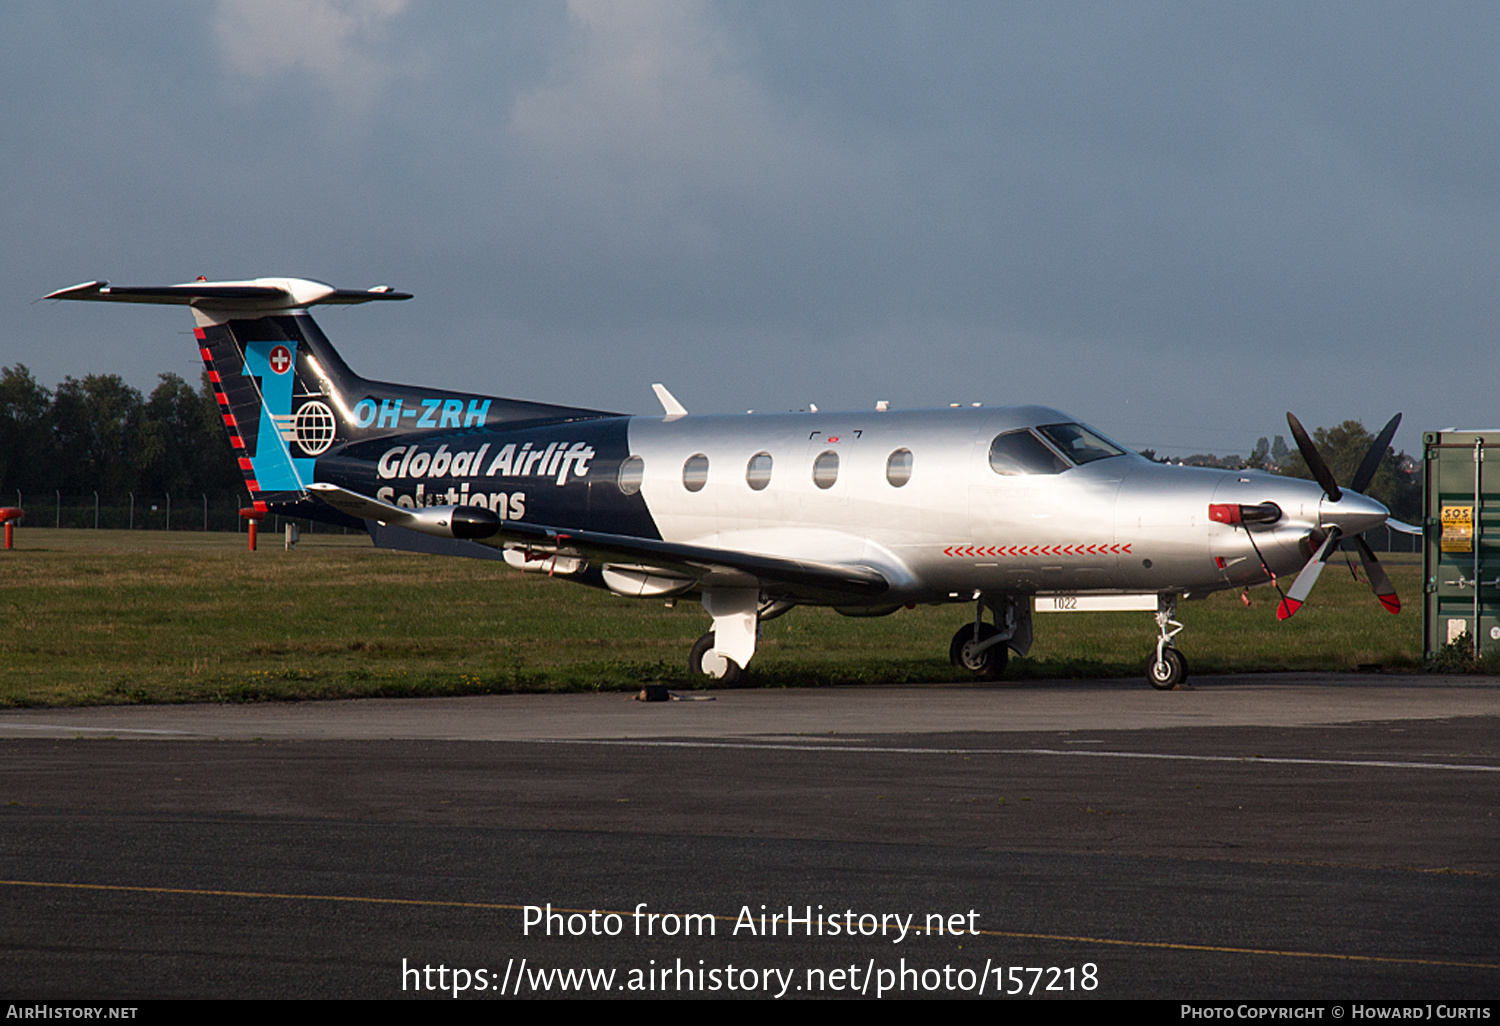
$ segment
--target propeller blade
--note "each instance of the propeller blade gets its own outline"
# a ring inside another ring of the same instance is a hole
[[[1353,539],[1358,550],[1370,584],[1377,598],[1385,609],[1393,615],[1399,614],[1401,608],[1400,601],[1388,576],[1376,558],[1375,553],[1360,535]]]
[[[1277,620],[1288,620],[1301,608],[1321,573],[1328,556],[1338,544],[1341,532],[1336,528],[1332,528],[1322,544],[1299,573],[1292,586],[1277,607]]]
[[[1403,416],[1398,412],[1389,422],[1372,443],[1349,486],[1352,491],[1364,493],[1375,475]]]
[[[1331,501],[1338,502],[1342,497],[1342,492],[1333,476],[1310,437],[1294,415],[1288,411],[1287,419],[1296,444],[1308,467]]]

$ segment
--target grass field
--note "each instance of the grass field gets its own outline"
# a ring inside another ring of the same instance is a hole
[[[710,624],[695,600],[667,610],[660,601],[632,600],[479,561],[376,551],[363,536],[309,535],[290,553],[272,536],[253,554],[246,552],[244,535],[32,529],[16,532],[17,549],[0,553],[1,706],[252,700],[570,690],[634,690],[646,682],[702,687],[685,673],[688,647]],[[1406,606],[1398,618],[1383,613],[1365,584],[1356,582],[1340,560],[1328,566],[1310,603],[1289,623],[1275,621],[1275,591],[1255,589],[1248,610],[1235,592],[1181,605],[1181,644],[1193,673],[1300,669],[1411,668],[1421,666],[1419,557],[1395,555],[1384,561]],[[775,686],[965,680],[947,661],[948,642],[973,609],[967,604],[903,610],[882,619],[848,619],[824,609],[799,609],[767,624],[749,684]],[[1038,614],[1031,658],[1013,660],[1009,677],[1133,676],[1142,673],[1156,632],[1149,613]]]

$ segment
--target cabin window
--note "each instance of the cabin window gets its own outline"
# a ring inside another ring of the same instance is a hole
[[[819,454],[814,461],[812,472],[813,481],[818,488],[828,490],[836,483],[838,475],[839,459],[837,452],[829,450]]]
[[[909,449],[900,448],[893,451],[887,459],[886,468],[886,475],[889,485],[898,488],[904,486],[910,479],[913,461],[913,454]]]
[[[1027,428],[1001,434],[994,439],[990,448],[989,457],[990,466],[997,474],[1006,475],[1053,474],[1069,469],[1069,465]]]
[[[689,492],[697,492],[703,489],[708,479],[709,461],[706,455],[699,453],[691,456],[685,461],[683,472],[683,485]]]
[[[632,454],[620,464],[617,476],[617,486],[624,495],[636,495],[642,487],[644,472],[644,463],[641,457]]]
[[[769,485],[772,473],[773,461],[770,454],[763,451],[751,457],[747,465],[746,474],[747,483],[751,489],[759,491],[764,489]]]
[[[1099,435],[1077,423],[1066,423],[1040,426],[1036,430],[1061,451],[1063,455],[1077,465],[1082,465],[1101,459],[1124,454],[1124,450]]]

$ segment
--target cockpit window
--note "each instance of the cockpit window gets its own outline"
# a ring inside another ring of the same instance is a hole
[[[1072,423],[1039,426],[1036,430],[1060,450],[1073,464],[1082,465],[1101,459],[1124,454],[1124,450],[1079,424]]]
[[[1020,429],[1001,434],[994,439],[990,448],[989,457],[990,466],[999,475],[1055,474],[1069,469],[1069,465],[1028,429]]]

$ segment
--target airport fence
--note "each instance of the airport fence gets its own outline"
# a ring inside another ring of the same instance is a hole
[[[1386,525],[1366,533],[1364,537],[1372,550],[1380,552],[1409,553],[1418,553],[1422,551],[1423,540],[1421,536],[1397,532]]]
[[[128,493],[123,496],[94,493],[80,496],[59,492],[30,492],[19,490],[0,494],[0,505],[14,504],[26,511],[20,526],[30,529],[41,528],[118,530],[243,532],[247,526],[238,511],[250,504],[247,497],[206,494]],[[267,516],[262,523],[262,530],[280,532],[286,523],[295,523],[303,533],[347,533],[347,529],[298,518]]]

